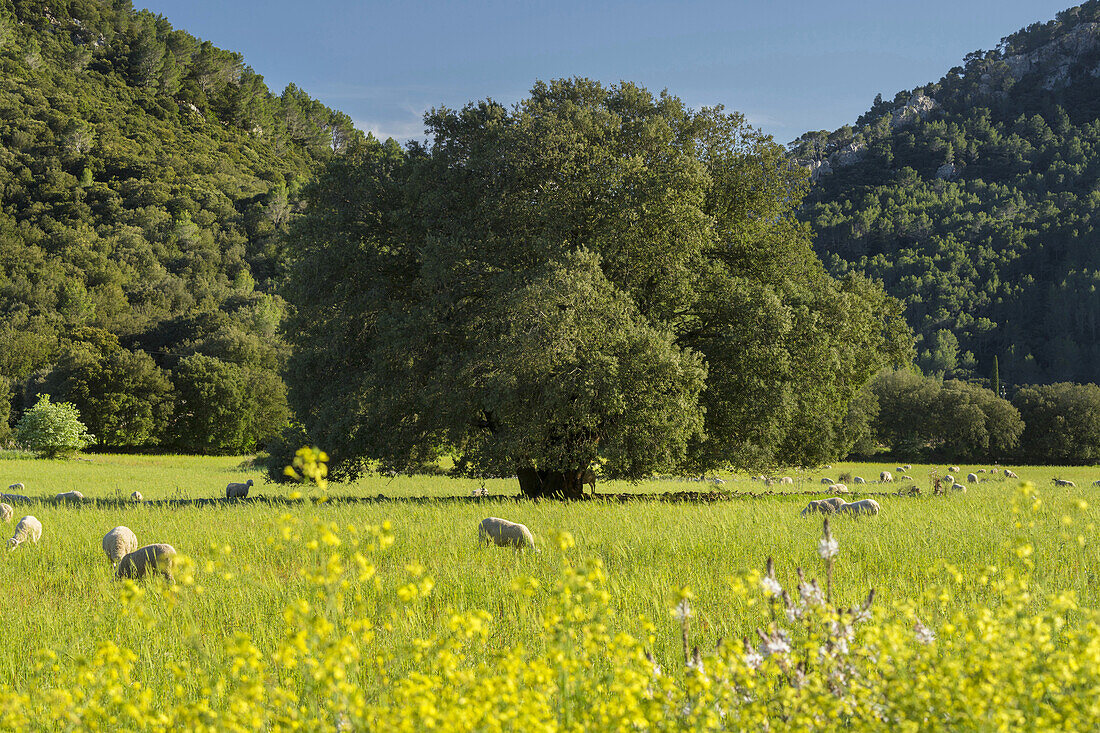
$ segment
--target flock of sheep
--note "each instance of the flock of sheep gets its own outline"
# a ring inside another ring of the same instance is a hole
[[[150,574],[161,574],[170,581],[176,551],[171,545],[160,543],[139,547],[136,535],[126,526],[116,526],[103,537],[102,547],[109,560],[115,565],[117,578],[141,579]],[[494,517],[481,520],[478,529],[479,544],[494,544],[502,547],[531,548],[535,546],[534,536],[525,525]],[[877,501],[869,498],[847,503],[842,497],[833,497],[810,501],[801,512],[801,516],[817,513],[840,513],[853,515],[878,514],[881,508]],[[36,544],[42,535],[42,524],[36,517],[28,515],[21,518],[8,542],[9,552],[28,540]],[[226,488],[226,499],[245,498],[254,483],[251,479],[243,483],[229,483]],[[966,492],[966,486],[955,480],[960,468],[952,465],[944,478],[954,491]],[[84,496],[78,490],[56,494],[53,499],[55,503],[84,501]],[[0,522],[12,522],[15,510],[10,504],[0,501]],[[835,493],[850,493],[846,485],[824,477],[820,481]],[[794,479],[789,476],[773,478],[758,475],[753,479],[763,481],[768,485],[775,483],[793,485]],[[895,479],[891,471],[883,470],[879,476],[879,483],[893,483]],[[967,474],[966,481],[972,484],[980,482],[978,474],[987,472],[984,468]],[[911,465],[897,466],[900,480],[915,480],[904,472],[912,469]],[[1054,477],[1055,485],[1074,487],[1074,482]],[[3,499],[27,500],[29,497],[13,494],[0,494]],[[26,487],[21,483],[9,485],[9,491],[23,491]],[[1004,478],[1018,478],[1017,474],[1008,469],[1003,469]],[[132,501],[143,501],[142,493],[135,491],[130,495]],[[488,491],[484,488],[475,490],[474,496],[488,496]],[[852,479],[855,484],[868,484],[864,478],[856,476]],[[596,477],[586,475],[583,480],[594,485]],[[989,469],[990,474],[998,473],[998,469]],[[1100,486],[1099,479],[1092,486]]]

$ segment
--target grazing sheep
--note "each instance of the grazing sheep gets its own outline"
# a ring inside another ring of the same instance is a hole
[[[116,574],[117,579],[129,578],[136,580],[143,579],[146,575],[160,573],[169,582],[173,581],[172,569],[177,551],[169,544],[153,544],[142,547],[127,554],[122,558],[117,567]]]
[[[479,544],[487,544],[491,541],[498,546],[510,546],[518,548],[529,547],[534,547],[534,537],[528,528],[522,524],[494,517],[490,517],[482,520],[479,526],[478,534]]]
[[[584,471],[581,476],[580,482],[582,486],[586,484],[590,486],[592,492],[595,493],[596,481],[596,476],[593,470],[590,468]]]
[[[907,469],[903,466],[897,466],[895,471],[899,474],[902,474]]]
[[[11,505],[4,503],[0,503],[0,521],[7,522],[12,521],[14,512],[13,508]]]
[[[831,497],[826,499],[810,501],[799,515],[804,517],[809,513],[821,512],[819,513],[830,514],[834,513],[845,504],[844,500],[839,497]]]
[[[138,491],[133,491],[130,497],[132,501],[139,502],[143,501],[143,495]]]
[[[78,491],[68,491],[70,492],[59,493],[53,497],[53,502],[80,502],[84,500],[84,495]]]
[[[480,487],[472,490],[471,497],[485,497],[489,496],[489,490],[485,487]]]
[[[850,493],[848,488],[845,484],[839,483],[834,484],[830,485],[829,490],[838,493]]]
[[[915,481],[914,477],[910,475],[902,475],[899,480],[911,481]]]
[[[865,514],[878,514],[880,510],[880,506],[877,501],[870,499],[864,499],[859,501],[844,504],[839,509],[840,512],[856,515]]]
[[[1056,486],[1075,487],[1075,483],[1073,481],[1056,478],[1052,479]]]
[[[954,483],[951,488],[957,492],[966,493],[967,489],[965,485],[958,483]]]
[[[29,538],[36,545],[42,534],[42,526],[40,522],[36,517],[28,515],[23,517],[16,526],[14,534],[8,541],[9,550],[13,550]]]
[[[977,473],[985,473],[986,471],[986,469],[982,468],[978,469],[977,468]]]
[[[20,492],[25,491],[25,485],[21,482],[10,484],[8,488],[11,491],[18,491]]]
[[[955,482],[955,478],[953,475],[949,474],[944,477],[944,482],[950,484],[954,484]]]
[[[967,483],[978,483],[978,476],[974,473],[969,473],[967,476]]]
[[[892,474],[888,471],[881,471],[880,474],[880,483],[890,483],[894,481]]]
[[[907,471],[912,469],[912,465],[911,464],[907,464],[902,468]]]
[[[1100,487],[1100,480],[1098,480],[1093,482],[1092,486],[1096,487]]]
[[[784,485],[793,485],[794,481],[792,477],[788,476],[785,476],[780,479],[780,483]]]
[[[852,481],[856,484],[866,484],[866,480],[859,476],[855,476]]]
[[[124,557],[138,548],[138,542],[135,534],[128,528],[124,526],[117,526],[108,532],[102,539],[102,548],[113,565],[121,561]]]
[[[1014,472],[1008,469],[1004,469],[1004,474],[1006,478],[1019,478],[1019,476]]]
[[[226,498],[247,498],[250,487],[255,483],[251,478],[245,483],[229,483],[226,487]]]
[[[951,473],[959,473],[961,469],[957,466],[952,466],[948,468]]]
[[[835,483],[832,479],[823,477],[820,482],[823,485],[829,485]]]

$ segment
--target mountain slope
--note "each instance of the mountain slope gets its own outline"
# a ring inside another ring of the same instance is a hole
[[[1003,39],[996,50],[974,52],[937,82],[898,94],[891,103],[879,99],[855,124],[833,132],[808,133],[790,145],[792,157],[811,170],[815,182],[802,212],[816,233],[816,249],[835,275],[854,269],[883,280],[889,293],[904,301],[908,320],[918,335],[918,363],[927,371],[951,377],[991,378],[997,356],[1002,383],[1100,381],[1100,22],[1100,2],[1094,0]]]
[[[17,409],[46,387],[94,413],[109,396],[75,389],[72,369],[101,369],[104,360],[130,364],[131,377],[159,384],[171,376],[171,387],[159,390],[153,424],[127,431],[126,426],[89,426],[118,443],[173,443],[186,449],[247,449],[286,420],[284,389],[276,374],[286,350],[275,334],[285,306],[275,293],[284,262],[281,233],[298,209],[296,192],[321,163],[362,137],[345,114],[329,110],[292,85],[275,97],[241,57],[195,38],[147,11],[135,12],[128,0],[78,0],[50,2],[0,0],[0,380],[14,383]],[[264,389],[268,412],[249,417],[230,446],[190,445],[174,427],[195,416],[197,405],[186,403],[181,359],[199,353],[220,361],[208,374],[231,375],[245,393]]]

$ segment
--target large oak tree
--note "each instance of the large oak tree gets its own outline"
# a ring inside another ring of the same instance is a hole
[[[688,110],[678,98],[626,83],[608,88],[587,79],[536,83],[529,97],[511,109],[491,101],[426,114],[427,145],[364,144],[331,164],[308,193],[308,209],[292,233],[296,258],[286,295],[297,309],[287,328],[295,348],[288,374],[291,402],[310,437],[333,455],[336,471],[354,475],[368,458],[403,467],[443,449],[455,451],[458,469],[472,475],[518,475],[525,493],[577,496],[583,470],[598,463],[604,476],[637,479],[658,471],[819,461],[846,449],[845,405],[879,367],[907,359],[912,344],[896,303],[868,280],[831,280],[811,250],[807,229],[794,216],[806,186],[805,174],[789,166],[781,146],[721,109]]]

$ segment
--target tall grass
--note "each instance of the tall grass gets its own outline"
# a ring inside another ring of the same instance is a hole
[[[379,609],[387,606],[399,587],[414,577],[432,577],[435,585],[425,602],[389,618],[375,643],[380,650],[405,648],[414,639],[442,635],[452,613],[486,609],[494,619],[489,649],[521,647],[536,652],[546,642],[539,615],[560,576],[563,557],[599,559],[608,577],[612,630],[638,632],[638,618],[666,619],[686,586],[695,594],[692,644],[713,645],[717,637],[738,638],[765,622],[768,610],[735,590],[736,581],[774,555],[780,582],[793,587],[796,566],[815,567],[820,522],[798,516],[807,497],[781,495],[708,504],[670,504],[658,501],[561,503],[502,500],[438,504],[397,503],[272,505],[244,503],[178,508],[146,504],[117,509],[39,504],[15,514],[35,513],[45,526],[41,543],[0,555],[0,612],[7,642],[0,650],[0,683],[18,687],[28,664],[27,649],[52,649],[69,662],[90,655],[102,639],[142,651],[135,667],[144,684],[165,693],[179,683],[165,662],[187,663],[198,669],[224,663],[223,641],[244,632],[262,652],[271,653],[282,639],[282,612],[298,598],[314,599],[310,578],[333,552],[350,564],[357,549],[353,541],[327,548],[308,538],[323,526],[362,537],[366,527],[392,521],[394,545],[373,557],[382,584],[364,589]],[[1072,590],[1083,606],[1100,606],[1100,555],[1092,543],[1100,504],[1087,469],[1020,468],[1021,477],[1037,480],[1039,501],[1023,518],[1011,501],[1019,482],[998,480],[972,485],[967,493],[938,497],[878,497],[883,513],[874,517],[834,519],[834,533],[842,544],[836,579],[838,604],[857,604],[873,586],[885,603],[910,601],[932,625],[960,609],[1003,603],[988,577],[1020,561],[1017,547],[1029,544],[1034,565],[1034,607],[1041,608],[1052,594]],[[107,497],[139,488],[147,499],[220,495],[226,481],[249,475],[240,458],[97,456],[88,462],[0,461],[0,481],[23,480],[32,496],[77,489],[89,496]],[[99,540],[120,523],[134,529],[141,543],[168,542],[194,562],[196,586],[175,597],[160,580],[143,584],[152,618],[128,618],[119,602],[125,586],[114,581]],[[468,494],[470,483],[423,477],[373,478],[331,489],[331,495],[414,494]],[[538,551],[521,552],[477,545],[476,524],[490,514],[526,524],[537,535]],[[651,643],[656,658],[667,665],[681,654],[678,633],[670,620]],[[514,584],[530,577],[539,584],[530,597],[516,592]],[[1078,488],[1049,487],[1049,475],[1077,479]],[[762,490],[761,485],[741,477],[729,477],[736,490]],[[855,465],[831,468],[877,476],[880,466]],[[576,545],[563,551],[553,539],[567,531]],[[667,480],[642,487],[650,491],[683,487]],[[259,485],[258,493],[286,493],[289,488]],[[927,467],[913,467],[913,476],[927,476]],[[823,489],[806,478],[804,489]]]

